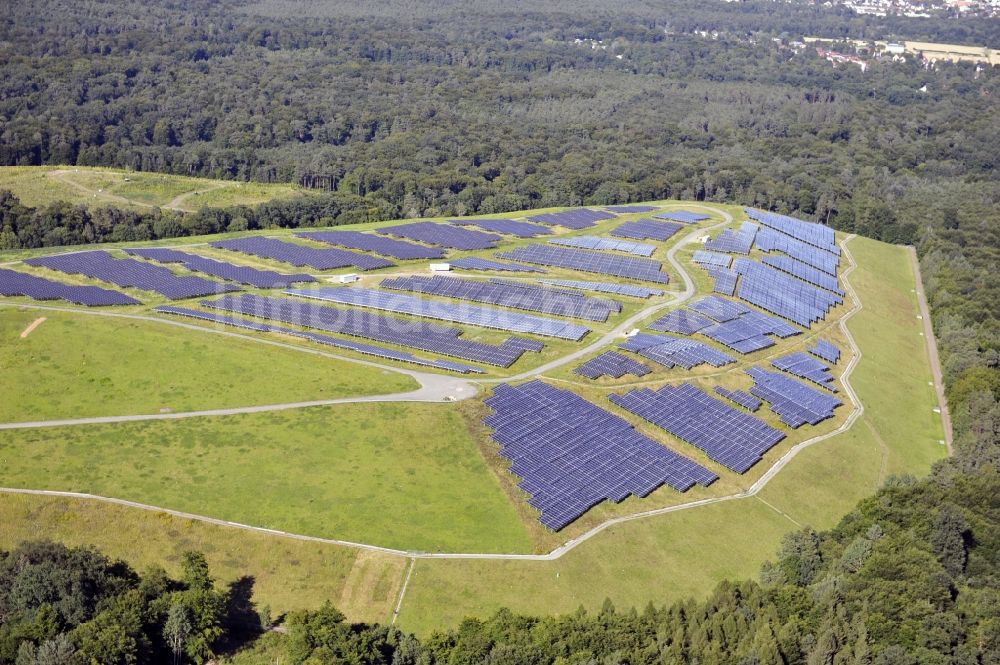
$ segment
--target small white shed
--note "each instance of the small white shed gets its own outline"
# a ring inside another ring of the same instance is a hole
[[[429,266],[431,272],[448,272],[452,269],[450,263],[430,263]]]

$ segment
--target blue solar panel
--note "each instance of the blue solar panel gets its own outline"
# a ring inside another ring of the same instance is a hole
[[[840,355],[840,350],[834,345],[828,341],[821,339],[817,339],[816,343],[813,347],[808,349],[810,353],[831,363],[835,364],[839,361]]]
[[[693,261],[703,267],[710,267],[729,268],[732,262],[733,257],[729,255],[712,251],[698,250],[694,252]]]
[[[377,233],[406,238],[427,244],[463,250],[474,250],[493,248],[502,238],[495,234],[467,229],[448,224],[436,223],[423,221],[406,224],[379,228]]]
[[[333,231],[329,232],[301,232],[294,235],[307,239],[347,248],[372,252],[402,260],[435,259],[445,257],[445,251],[439,248],[428,247],[404,241],[384,237],[372,234],[353,231]]]
[[[544,273],[546,270],[537,267],[515,263],[508,263],[475,257],[464,257],[450,260],[450,267],[468,270],[486,271],[517,272]]]
[[[774,342],[767,335],[774,335],[783,338],[799,334],[799,330],[784,321],[757,311],[747,310],[734,318],[703,328],[698,332],[740,353],[745,354],[773,346]]]
[[[178,276],[168,269],[132,259],[116,259],[104,251],[86,251],[29,259],[24,262],[29,265],[48,268],[69,274],[80,274],[127,288],[131,287],[156,292],[170,299],[180,299],[239,290],[234,286],[193,276]]]
[[[581,208],[560,212],[537,215],[526,218],[531,221],[552,225],[558,225],[573,229],[580,229],[592,226],[598,221],[613,219],[613,214],[603,211]]]
[[[528,283],[494,279],[489,281],[439,276],[404,276],[381,281],[382,288],[442,296],[556,315],[599,321],[606,321],[610,314],[621,312],[621,304],[612,300],[589,297],[574,291],[544,287]]]
[[[526,351],[539,351],[543,346],[535,340],[513,337],[498,345],[460,339],[461,330],[422,321],[389,317],[371,312],[351,309],[337,309],[289,299],[244,295],[240,296],[228,296],[212,301],[201,301],[202,305],[215,309],[238,313],[264,320],[270,320],[392,344],[501,367],[509,367]]]
[[[713,279],[713,292],[721,295],[732,296],[735,294],[739,274],[732,270],[720,268],[708,268],[708,273]]]
[[[460,220],[450,220],[450,224],[461,226],[476,226],[484,230],[495,233],[500,233],[521,238],[530,238],[542,235],[548,235],[552,233],[551,229],[537,224],[507,219],[464,219]]]
[[[769,229],[761,229],[757,234],[755,241],[758,248],[764,252],[780,251],[799,261],[831,275],[836,275],[839,259],[839,255],[817,248]]]
[[[662,283],[668,283],[668,276],[661,271],[662,263],[652,259],[624,257],[583,250],[555,247],[544,245],[529,245],[509,251],[496,254],[499,258],[594,273],[611,275],[624,278]]]
[[[626,374],[630,374],[639,377],[648,374],[651,370],[644,364],[618,352],[608,351],[585,362],[573,370],[576,374],[595,379],[605,375],[614,378],[620,378]]]
[[[308,339],[321,344],[354,351],[366,355],[440,369],[444,369],[465,374],[483,372],[477,368],[445,360],[435,360],[419,358],[403,351],[341,339],[319,334],[254,322],[234,317],[184,308],[168,306],[154,307],[154,311],[214,322],[249,330],[285,334]]]
[[[754,220],[779,232],[806,243],[833,253],[839,256],[840,251],[836,244],[835,234],[833,229],[821,224],[809,222],[792,217],[745,207],[746,214]]]
[[[656,249],[655,245],[632,242],[597,236],[575,236],[573,237],[561,237],[548,240],[549,243],[564,246],[601,251],[619,251],[639,256],[648,257],[652,255]]]
[[[658,219],[663,219],[681,222],[687,224],[699,222],[710,218],[710,216],[706,214],[687,211],[672,211],[654,215],[654,217]]]
[[[752,412],[758,411],[763,403],[761,400],[741,390],[732,391],[720,386],[715,386],[714,390],[716,393],[745,408]]]
[[[573,280],[554,280],[549,279],[540,281],[547,284],[564,287],[641,298],[646,299],[653,296],[662,296],[664,292],[659,289],[643,286]]]
[[[723,322],[738,318],[741,315],[751,311],[748,307],[739,303],[716,296],[706,296],[688,305],[688,307],[705,315],[717,322]]]
[[[761,260],[763,264],[768,265],[810,283],[822,287],[843,297],[844,291],[840,289],[837,277],[787,256],[774,256],[764,255]]]
[[[431,300],[393,292],[362,288],[321,288],[313,289],[286,290],[285,294],[373,309],[483,327],[512,332],[526,333],[575,341],[582,339],[590,330],[584,326],[554,319],[490,308]]]
[[[261,288],[282,288],[297,282],[314,282],[315,278],[307,274],[285,274],[236,265],[166,248],[137,248],[123,250],[128,254],[162,263],[179,263],[190,270]]]
[[[712,320],[696,312],[681,309],[672,311],[661,317],[649,325],[650,329],[662,332],[669,332],[686,335],[690,335],[714,324]]]
[[[249,237],[210,243],[214,247],[275,260],[298,266],[309,266],[319,270],[325,270],[353,266],[361,270],[379,269],[396,265],[387,260],[341,249],[331,248],[320,249],[260,236]]]
[[[522,479],[519,486],[532,497],[528,503],[541,512],[539,521],[550,529],[558,531],[600,502],[607,500],[620,502],[630,495],[643,497],[664,484],[682,492],[697,484],[707,486],[719,478],[714,473],[637,432],[628,422],[572,393],[535,380],[518,386],[501,384],[484,403],[494,412],[483,421],[493,430],[492,437],[500,446],[500,454],[511,462],[510,471]]]
[[[32,275],[0,268],[0,296],[23,296],[38,300],[51,300],[60,299],[86,306],[104,306],[141,304],[138,300],[119,292],[94,286],[84,286],[68,285]]]
[[[817,384],[834,392],[838,392],[836,387],[832,385],[834,380],[830,368],[812,356],[804,352],[795,352],[776,358],[771,362],[772,366]]]
[[[844,302],[840,296],[792,277],[775,269],[749,259],[737,258],[733,269],[741,275],[737,292],[738,297],[767,311],[795,322],[809,328],[813,322],[824,319],[831,308]]]
[[[726,252],[737,253],[747,255],[750,253],[758,227],[748,223],[743,225],[739,231],[732,229],[725,229],[715,238],[704,243],[705,250],[717,252]]]
[[[760,460],[765,453],[785,438],[785,434],[752,415],[733,408],[688,383],[677,386],[665,386],[655,391],[648,389],[633,390],[623,395],[611,395],[609,399],[619,406],[703,450],[709,458],[738,473],[744,473]]]
[[[701,364],[709,364],[717,368],[735,361],[732,357],[703,343],[692,340],[674,337],[669,335],[656,335],[640,333],[630,337],[624,342],[620,344],[619,348],[632,351],[669,369],[678,366],[689,369]]]
[[[640,219],[640,220],[625,222],[609,233],[614,236],[642,240],[648,239],[662,241],[668,240],[685,226],[679,223],[659,221],[651,219]]]
[[[795,429],[806,423],[814,425],[833,416],[835,408],[841,405],[841,401],[826,392],[815,389],[799,381],[779,372],[772,372],[756,367],[752,367],[744,371],[754,379],[755,384],[750,390],[751,394],[767,401],[770,410],[776,414],[782,422]]]

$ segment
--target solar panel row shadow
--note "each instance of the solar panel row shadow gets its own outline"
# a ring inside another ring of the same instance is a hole
[[[332,245],[376,253],[384,256],[388,256],[401,260],[436,259],[445,257],[445,251],[435,247],[428,247],[404,241],[384,237],[372,234],[353,231],[332,231],[328,232],[302,232],[294,234],[299,237]]]
[[[528,503],[540,511],[539,522],[555,531],[562,529],[595,505],[606,500],[620,502],[630,495],[643,497],[664,484],[682,492],[697,484],[705,486],[717,480],[717,476],[704,467],[637,432],[628,422],[569,391],[556,388],[536,380],[516,386],[501,384],[484,403],[494,412],[483,420],[493,430],[492,437],[500,446],[500,454],[511,462],[510,472],[522,479],[519,486],[532,497]]]
[[[618,352],[608,351],[583,363],[573,370],[576,374],[592,379],[596,379],[602,376],[608,376],[616,379],[628,374],[640,377],[646,375],[651,371],[646,365]]]
[[[420,276],[406,276],[386,279],[381,282],[381,288],[448,297],[567,317],[581,318],[594,321],[606,321],[610,315],[621,311],[621,304],[614,301],[589,297],[577,292],[539,286],[527,283],[493,279],[489,282],[478,280],[439,276],[428,277]]]
[[[704,451],[709,458],[738,473],[744,473],[760,460],[766,452],[785,438],[785,434],[749,413],[735,409],[688,383],[675,386],[665,386],[657,390],[644,389],[634,390],[622,395],[612,395],[608,398],[614,403]]]
[[[243,238],[214,242],[210,246],[237,252],[275,260],[298,266],[309,266],[318,270],[325,270],[352,266],[362,270],[371,270],[394,266],[395,264],[385,259],[336,248],[315,248],[265,237],[254,236]]]
[[[307,274],[285,274],[227,263],[167,248],[135,248],[123,250],[128,254],[161,263],[179,263],[189,270],[260,288],[279,288],[288,286],[296,282],[315,282],[314,278]]]
[[[193,276],[178,276],[168,269],[132,259],[115,259],[106,251],[85,251],[28,259],[24,262],[29,265],[43,267],[70,274],[79,274],[127,288],[135,288],[158,293],[173,300],[239,290],[238,287]]]
[[[63,300],[88,307],[97,306],[127,305],[140,304],[138,300],[119,292],[94,286],[68,285],[32,275],[0,268],[0,296],[23,296],[38,300]]]
[[[460,339],[461,330],[421,321],[395,318],[361,310],[332,308],[291,299],[262,297],[247,294],[240,296],[228,296],[212,301],[201,301],[202,305],[213,309],[234,312],[264,320],[269,320],[367,339],[378,342],[411,348],[499,367],[509,367],[526,351],[541,350],[538,341],[512,337],[498,345]]]
[[[521,314],[498,309],[424,299],[402,293],[361,288],[321,288],[315,289],[285,290],[286,294],[372,309],[472,325],[511,332],[526,333],[575,341],[582,339],[590,330],[584,326],[559,320],[525,314]]]
[[[668,276],[662,271],[662,262],[651,259],[616,256],[585,250],[556,247],[545,245],[529,245],[497,254],[498,258],[614,276],[630,279],[660,283],[668,283]]]

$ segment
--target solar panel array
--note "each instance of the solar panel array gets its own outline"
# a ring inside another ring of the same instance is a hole
[[[723,322],[735,319],[742,315],[752,311],[747,307],[739,303],[716,296],[706,296],[688,305],[688,307],[703,314],[717,322]]]
[[[762,263],[792,275],[802,280],[843,296],[844,292],[840,287],[836,276],[825,272],[787,256],[770,256],[766,255],[762,257]]]
[[[810,353],[831,363],[836,364],[839,360],[841,354],[839,349],[827,340],[817,339],[816,343],[813,347],[808,349]]]
[[[394,266],[395,264],[385,259],[335,248],[315,248],[259,236],[212,242],[211,246],[218,248],[275,260],[298,266],[309,266],[318,270],[325,270],[352,266],[362,270],[370,270]]]
[[[669,278],[665,273],[661,272],[662,266],[661,262],[651,259],[616,256],[585,250],[555,247],[544,245],[528,245],[513,250],[496,254],[499,258],[537,264],[631,279],[661,283],[667,283]]]
[[[285,294],[373,309],[483,327],[512,332],[527,333],[575,341],[582,339],[590,330],[584,326],[554,319],[490,308],[429,300],[399,293],[362,288],[321,288],[317,289],[286,290]]]
[[[817,384],[834,392],[839,392],[833,384],[834,378],[829,367],[806,352],[794,352],[774,359],[771,363],[774,367]]]
[[[508,219],[489,219],[471,220],[450,220],[450,224],[461,226],[476,226],[486,231],[505,234],[521,238],[530,238],[542,235],[549,235],[553,231],[549,228],[536,224]]]
[[[754,379],[755,384],[750,390],[751,394],[768,401],[769,409],[777,415],[781,421],[794,429],[806,423],[814,425],[833,416],[835,408],[841,405],[841,401],[826,392],[815,389],[799,381],[779,372],[771,372],[754,366],[744,371]]]
[[[202,305],[215,309],[229,311],[264,319],[358,337],[384,343],[413,348],[443,355],[500,367],[509,367],[526,351],[539,351],[542,345],[534,340],[512,337],[499,345],[494,345],[461,339],[459,329],[413,320],[403,320],[365,311],[337,309],[289,299],[264,297],[245,294],[240,296],[228,296],[212,301],[201,301]]]
[[[738,297],[767,311],[795,322],[809,328],[813,322],[824,319],[831,308],[844,302],[840,296],[792,277],[775,269],[749,259],[737,258],[734,264],[734,270],[741,275],[737,291]]]
[[[763,225],[809,244],[840,255],[840,251],[836,244],[834,230],[822,224],[814,223],[783,215],[749,208],[745,208],[746,214]]]
[[[622,214],[645,213],[654,211],[659,209],[659,206],[639,205],[617,205],[613,206],[606,206],[605,209],[618,214]]]
[[[621,295],[646,299],[653,296],[661,296],[664,292],[659,289],[643,286],[573,280],[539,280],[543,283],[569,288]]]
[[[725,229],[715,238],[704,243],[704,248],[709,251],[738,253],[748,255],[753,245],[754,239],[758,229],[756,225],[745,223],[738,232],[736,229]]]
[[[721,396],[753,412],[758,411],[763,403],[763,401],[741,390],[729,390],[721,386],[715,386],[714,391]]]
[[[607,500],[620,502],[630,495],[644,497],[665,483],[682,493],[696,484],[707,486],[719,478],[715,474],[689,459],[668,449],[638,432],[626,421],[572,393],[535,380],[518,386],[502,384],[483,402],[494,412],[483,420],[493,430],[492,437],[500,446],[500,454],[511,462],[510,471],[522,479],[518,486],[531,496],[529,503],[541,512],[539,522],[557,532],[597,504]]]
[[[654,217],[658,219],[663,219],[681,222],[687,224],[699,222],[710,218],[708,214],[697,213],[689,211],[672,211],[654,215]]]
[[[533,284],[494,279],[489,282],[478,280],[439,276],[428,277],[418,276],[407,276],[382,280],[382,288],[442,296],[544,313],[605,322],[610,314],[621,312],[621,305],[615,301],[591,297],[572,291],[538,286]]]
[[[573,237],[561,237],[548,240],[549,243],[564,246],[601,251],[619,251],[639,256],[648,257],[652,255],[656,249],[656,245],[619,240],[597,236],[577,236]]]
[[[614,214],[602,211],[581,208],[561,212],[544,214],[527,217],[528,220],[550,225],[558,225],[572,229],[581,229],[593,226],[596,222],[614,218]]]
[[[833,253],[815,247],[791,237],[783,235],[772,230],[762,228],[757,234],[755,241],[758,248],[764,252],[780,251],[797,260],[831,275],[835,275],[839,262],[839,256]]]
[[[732,262],[733,257],[729,255],[713,251],[699,250],[694,252],[693,261],[697,264],[703,267],[708,267],[729,268]]]
[[[660,221],[652,219],[641,219],[633,221],[625,222],[610,232],[613,236],[643,240],[649,239],[661,241],[667,241],[685,226],[679,223]]]
[[[607,351],[585,362],[573,370],[574,373],[593,379],[603,376],[609,376],[616,379],[628,374],[640,377],[650,373],[650,368],[644,364],[625,355],[614,351]]]
[[[608,398],[614,403],[704,451],[709,458],[738,473],[744,473],[760,460],[766,452],[785,438],[785,434],[752,415],[729,406],[690,384],[684,383],[677,386],[665,386],[655,391],[648,389],[633,390],[623,395],[612,395]]]
[[[701,342],[665,335],[656,335],[640,333],[630,337],[624,342],[620,344],[619,348],[632,351],[669,369],[678,366],[689,369],[701,364],[709,364],[717,368],[735,361],[732,357]]]
[[[700,333],[742,354],[747,354],[755,351],[773,346],[775,342],[767,335],[774,335],[783,338],[798,334],[800,331],[784,321],[757,311],[748,311],[735,318],[701,329]]]
[[[720,268],[708,268],[708,273],[713,279],[713,292],[722,295],[733,296],[736,289],[739,274],[733,270]]]
[[[299,237],[351,249],[357,249],[395,258],[401,260],[435,259],[445,257],[445,251],[439,248],[424,246],[408,242],[355,231],[331,231],[329,232],[300,232],[294,234]]]
[[[445,360],[419,358],[409,353],[384,347],[341,339],[319,334],[276,326],[268,325],[224,315],[185,308],[169,306],[154,307],[154,311],[214,322],[254,331],[280,333],[308,339],[321,344],[354,351],[366,355],[440,369],[444,369],[465,374],[472,373],[482,373],[481,369]]]
[[[27,259],[25,263],[29,265],[48,268],[69,274],[79,274],[127,288],[135,288],[158,293],[170,299],[181,299],[238,290],[238,287],[193,276],[178,276],[168,269],[132,259],[115,259],[108,252],[98,250]]]
[[[451,267],[469,270],[513,272],[544,273],[545,270],[532,266],[515,263],[508,263],[475,257],[464,257],[450,260]]]
[[[67,285],[47,279],[15,271],[0,268],[0,296],[24,296],[37,300],[52,300],[59,299],[87,306],[100,306],[140,304],[139,301],[123,293],[94,286],[85,286]]]
[[[296,282],[315,282],[314,278],[307,274],[285,274],[227,263],[167,248],[137,248],[124,250],[127,254],[162,263],[179,263],[189,270],[207,274],[224,279],[249,285],[259,288],[275,288],[284,287]]]
[[[714,321],[699,313],[682,309],[670,312],[651,323],[648,327],[655,331],[676,333],[686,335],[690,335],[714,324]]]
[[[495,234],[461,228],[453,225],[423,221],[377,229],[377,233],[406,238],[427,244],[463,250],[477,250],[495,247],[501,237]]]

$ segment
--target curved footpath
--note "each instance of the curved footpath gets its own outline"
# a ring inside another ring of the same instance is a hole
[[[751,486],[743,491],[728,495],[700,500],[609,519],[545,554],[445,553],[408,551],[343,540],[317,537],[254,526],[115,498],[72,492],[10,488],[0,488],[0,492],[93,500],[162,513],[191,520],[305,541],[362,549],[413,559],[466,559],[544,561],[554,561],[613,525],[732,500],[754,497],[796,456],[804,449],[847,431],[863,412],[864,408],[849,381],[850,375],[863,355],[845,323],[864,307],[853,286],[847,278],[857,265],[848,247],[852,234],[841,243],[842,250],[850,265],[843,275],[847,292],[855,305],[838,322],[852,351],[852,357],[840,378],[844,389],[854,405],[854,409],[843,424],[834,430],[799,443],[792,447]],[[693,239],[698,233],[692,233],[670,251],[669,258],[684,280],[687,287],[682,297],[670,303],[653,306],[632,317],[618,328],[628,325],[667,305],[680,303],[694,294],[693,282],[674,256],[679,247]],[[137,416],[123,416],[106,419],[80,419],[84,422],[125,422],[131,419],[160,419],[164,417],[192,417],[187,414],[157,414],[151,417]],[[345,403],[363,401],[390,401],[417,394],[419,390],[410,393],[334,400],[325,403]],[[588,348],[587,352],[612,341],[620,334],[616,329]],[[262,411],[296,407],[292,405],[273,405],[247,408]],[[553,364],[544,366],[505,381],[539,374]],[[244,336],[223,331],[215,331],[240,337]],[[44,421],[39,427],[58,421]],[[249,412],[241,409],[220,411]],[[22,428],[31,426],[26,423],[18,423]],[[212,415],[220,412],[200,412]],[[160,321],[151,317],[137,317]]]

